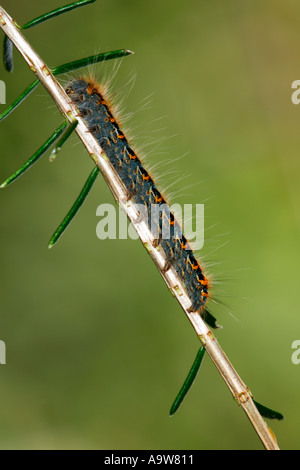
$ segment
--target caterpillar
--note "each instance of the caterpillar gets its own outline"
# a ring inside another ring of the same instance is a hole
[[[66,92],[78,109],[78,115],[83,119],[88,129],[99,143],[104,152],[126,188],[127,198],[140,207],[146,209],[139,214],[147,221],[148,226],[155,227],[154,240],[153,245],[162,249],[165,255],[165,272],[172,267],[176,272],[191,301],[190,311],[198,312],[205,316],[205,308],[209,293],[210,283],[194,253],[190,244],[182,232],[181,227],[169,206],[166,200],[157,187],[153,178],[145,168],[141,160],[133,149],[126,136],[120,127],[109,102],[100,86],[91,79],[79,78],[71,81],[66,88]],[[206,315],[210,315],[207,310]]]

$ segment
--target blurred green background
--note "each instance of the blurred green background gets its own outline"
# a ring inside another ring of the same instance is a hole
[[[98,52],[123,48],[134,50],[136,55],[123,59],[117,73],[115,64],[93,68],[100,81],[115,74],[112,87],[118,96],[125,95],[124,112],[136,112],[128,128],[136,143],[150,156],[145,160],[148,166],[170,159],[169,165],[157,166],[163,188],[175,181],[173,202],[205,204],[206,240],[199,257],[206,260],[215,283],[212,295],[220,302],[210,308],[224,328],[217,333],[218,340],[257,400],[284,413],[285,422],[269,422],[282,449],[299,449],[300,367],[291,363],[292,342],[300,338],[300,324],[298,303],[299,275],[299,231],[300,107],[291,103],[291,83],[300,78],[300,6],[298,1],[216,0],[196,2],[99,0],[94,4],[62,16],[26,32],[26,36],[50,67]],[[56,247],[47,251],[50,236],[76,197],[93,165],[79,140],[74,135],[52,165],[46,156],[19,181],[1,192],[1,319],[0,339],[7,343],[7,365],[0,366],[1,410],[1,449],[262,449],[259,440],[243,412],[238,408],[208,356],[204,362],[201,373],[179,412],[170,419],[169,409],[200,344],[177,302],[173,299],[139,241],[96,239],[97,205],[114,201],[101,176],[81,212]],[[1,124],[1,182],[25,161],[62,121],[47,93],[40,86],[29,99]],[[36,1],[4,0],[0,3],[21,24],[64,3],[57,0]],[[15,53],[15,72],[10,76],[1,65],[0,78],[7,84],[7,105],[34,79],[21,57]],[[132,91],[127,82],[136,75]],[[152,104],[143,107],[149,96]]]

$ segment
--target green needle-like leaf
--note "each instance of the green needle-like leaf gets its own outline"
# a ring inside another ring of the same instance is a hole
[[[13,44],[11,40],[9,39],[7,35],[4,36],[3,49],[3,60],[5,68],[8,72],[12,72],[13,70]]]
[[[54,68],[51,71],[55,77],[56,76],[68,72],[90,65],[104,61],[118,58],[133,54],[132,51],[121,49],[123,50],[117,50],[98,54],[81,59],[70,62]]]
[[[56,9],[40,16],[30,21],[21,27],[21,29],[28,29],[44,22],[51,19],[64,13],[66,13],[72,10],[95,2],[95,0],[80,0],[64,6]]]
[[[67,63],[60,66],[56,67],[52,70],[53,75],[59,75],[70,71],[75,70],[88,65],[99,62],[118,58],[132,54],[132,52],[127,50],[117,50],[99,54]],[[0,121],[4,119],[22,103],[27,97],[36,87],[39,83],[39,80],[37,79],[25,89],[23,93],[0,115]]]
[[[196,377],[199,370],[205,353],[205,349],[203,345],[199,350],[192,366],[184,383],[172,405],[171,409],[170,410],[170,416],[174,414],[178,409],[189,390],[193,383]]]
[[[126,50],[116,50],[95,55],[85,58],[70,62],[54,68],[52,71],[53,75],[58,75],[75,70],[88,65],[99,62],[118,58],[132,54],[133,52]],[[38,78],[26,88],[19,96],[0,116],[0,122],[4,119],[22,103],[36,87],[40,83]]]
[[[55,17],[73,10],[78,8],[95,2],[95,0],[80,0],[56,9],[40,16],[30,21],[24,25],[19,28],[21,29],[28,29],[35,26],[40,24]],[[4,39],[3,48],[3,59],[5,68],[8,72],[12,72],[14,64],[13,63],[13,44],[11,40],[5,35]]]
[[[57,154],[61,149],[63,145],[67,140],[76,128],[78,124],[78,122],[76,119],[74,122],[70,124],[55,147],[51,153],[50,158],[51,163],[56,157]]]
[[[283,420],[284,418],[284,416],[282,414],[263,405],[254,400],[253,401],[259,412],[262,416],[266,418],[271,419]]]
[[[89,176],[81,192],[73,205],[70,210],[52,236],[49,243],[49,248],[51,248],[59,239],[71,222],[84,202],[92,187],[99,173],[98,167],[95,167]]]
[[[4,119],[22,103],[26,98],[36,87],[39,83],[40,83],[38,79],[37,79],[27,87],[24,91],[0,116],[0,121]]]
[[[59,137],[67,125],[67,122],[64,122],[50,137],[35,153],[27,162],[12,175],[3,182],[0,188],[4,188],[6,187],[18,178],[34,164],[49,148]]]

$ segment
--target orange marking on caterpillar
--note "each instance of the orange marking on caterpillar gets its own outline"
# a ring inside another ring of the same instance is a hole
[[[89,85],[86,90],[87,92],[90,96],[95,92],[97,92],[97,91],[94,87],[93,85],[89,84]]]
[[[202,286],[209,287],[209,282],[207,278],[205,276],[204,279],[198,279],[199,282]]]

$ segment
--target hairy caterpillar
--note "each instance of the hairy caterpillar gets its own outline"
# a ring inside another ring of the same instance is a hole
[[[198,312],[210,316],[205,310],[206,302],[209,296],[209,282],[188,241],[181,231],[181,228],[173,213],[168,209],[168,205],[164,197],[158,189],[152,177],[144,167],[140,159],[132,148],[120,127],[102,90],[93,80],[83,78],[73,80],[66,88],[66,92],[77,107],[79,115],[84,121],[87,127],[99,143],[126,188],[128,200],[132,200],[133,203],[145,208],[145,216],[149,226],[156,227],[154,246],[161,247],[165,255],[165,262],[164,271],[174,268],[191,301],[190,311]],[[154,206],[168,210],[158,210],[153,214]],[[164,236],[166,232],[168,228],[168,236]]]

